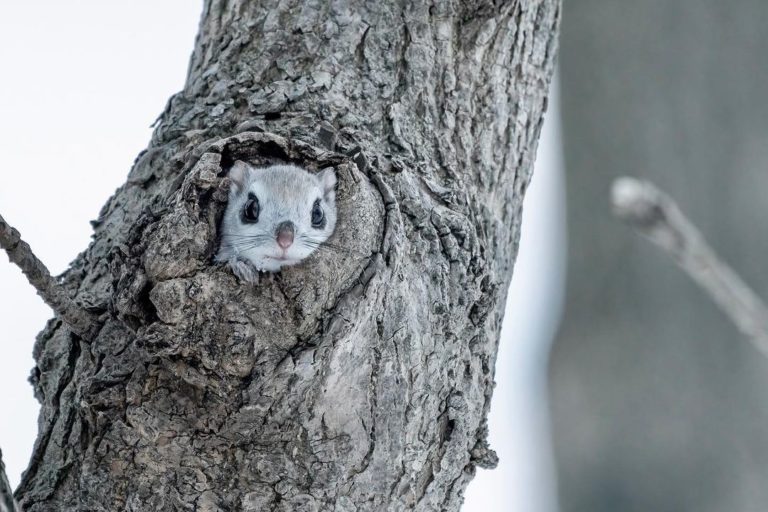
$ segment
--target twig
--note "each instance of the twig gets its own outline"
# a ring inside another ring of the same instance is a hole
[[[28,244],[21,239],[19,232],[10,226],[0,214],[0,246],[6,251],[11,262],[19,267],[40,296],[73,331],[84,339],[91,340],[97,332],[98,323],[95,317],[75,303],[68,295],[66,291],[50,274],[47,268],[34,254]]]
[[[18,510],[16,503],[13,497],[13,493],[9,482],[5,472],[5,466],[2,460],[2,452],[0,449],[0,512],[17,512]]]
[[[671,198],[650,183],[627,177],[615,179],[612,188],[612,201],[615,214],[673,257],[676,262],[692,279],[704,289],[744,335],[760,350],[768,356],[768,309],[763,302],[728,265],[721,261],[696,228],[683,214]]]

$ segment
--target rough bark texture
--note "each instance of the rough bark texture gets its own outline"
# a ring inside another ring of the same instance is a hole
[[[714,249],[763,298],[768,297],[766,218],[768,214],[768,145],[768,30],[768,3],[763,0],[577,0],[565,2],[561,66],[565,156],[569,174],[568,193],[569,267],[565,319],[552,356],[553,428],[563,512],[643,512],[648,511],[751,512],[768,507],[768,413],[768,360],[752,347],[708,298],[665,256],[610,215],[609,193],[611,180],[621,174],[649,179],[672,196]]]
[[[0,451],[0,512],[16,512],[16,505],[13,498],[12,489],[5,472],[5,466],[2,457],[2,451]]]
[[[207,0],[185,90],[168,101],[148,149],[137,158],[127,182],[106,205],[95,224],[95,240],[66,273],[65,284],[80,304],[101,315],[102,330],[87,343],[54,319],[37,339],[33,382],[42,407],[39,439],[17,495],[24,510],[360,510],[456,510],[476,465],[494,464],[484,438],[503,303],[516,250],[523,194],[528,183],[556,48],[560,4],[555,0],[488,2],[339,2]],[[286,160],[313,169],[337,167],[339,223],[332,241],[347,251],[327,250],[257,286],[240,284],[227,268],[211,264],[228,183],[226,170],[236,158],[259,164]]]

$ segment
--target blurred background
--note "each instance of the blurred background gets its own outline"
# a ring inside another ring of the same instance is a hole
[[[558,76],[541,138],[533,181],[526,197],[521,247],[509,296],[496,369],[497,384],[490,417],[491,443],[502,459],[496,471],[481,471],[468,488],[464,511],[579,512],[758,512],[768,506],[768,362],[750,346],[702,293],[665,256],[611,217],[608,198],[611,179],[624,174],[651,179],[674,197],[721,255],[764,297],[768,296],[768,232],[768,2],[763,0],[565,0]],[[0,117],[0,212],[17,227],[54,272],[61,272],[90,239],[89,223],[115,188],[123,182],[133,160],[150,138],[150,124],[162,110],[168,97],[182,87],[199,17],[200,3],[183,0],[115,2],[47,0],[4,4],[0,24]],[[13,486],[27,463],[36,433],[37,406],[27,382],[33,340],[51,314],[17,270],[0,260],[0,324],[4,327],[0,360],[0,442]]]
[[[650,179],[674,197],[720,255],[763,297],[768,297],[768,8],[766,0],[565,0],[560,55],[562,123],[567,189],[568,266],[564,318],[552,350],[550,372],[552,424],[562,512],[670,511],[739,512],[768,510],[768,361],[743,339],[719,310],[661,253],[611,217],[607,198],[611,179],[623,174]]]

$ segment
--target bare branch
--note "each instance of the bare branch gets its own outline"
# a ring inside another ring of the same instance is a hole
[[[21,239],[19,232],[8,224],[0,214],[0,246],[6,251],[11,262],[18,266],[41,297],[70,328],[74,332],[86,340],[90,340],[95,336],[98,326],[96,318],[74,302],[63,288],[50,273],[43,263],[35,256],[28,244]]]
[[[0,449],[0,512],[16,512],[18,509],[15,501],[13,497],[13,493],[9,482],[5,472],[5,466],[2,460],[2,452]]]
[[[612,202],[615,214],[636,229],[643,235],[671,255],[680,267],[711,296],[716,303],[730,318],[741,332],[746,335],[759,350],[768,356],[768,309],[763,302],[728,265],[721,261],[696,228],[683,214],[671,198],[650,183],[627,177],[615,179],[612,188]]]

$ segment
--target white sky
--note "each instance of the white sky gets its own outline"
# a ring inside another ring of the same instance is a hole
[[[54,274],[62,272],[78,253],[87,247],[92,231],[88,221],[96,218],[102,205],[124,180],[138,152],[146,147],[151,134],[150,125],[162,111],[169,96],[183,88],[189,56],[193,47],[202,3],[185,0],[134,0],[127,2],[38,0],[34,2],[3,2],[0,27],[0,212],[18,230]],[[0,443],[11,484],[16,486],[29,460],[36,433],[38,405],[26,380],[33,365],[31,354],[34,338],[52,314],[18,270],[8,263],[4,254],[0,256],[0,414]]]
[[[63,271],[79,252],[87,247],[91,233],[90,222],[116,187],[123,183],[135,156],[146,146],[151,134],[150,126],[172,94],[182,89],[202,3],[185,0],[136,0],[124,2],[46,0],[34,2],[4,2],[0,26],[0,213],[16,228],[55,275]],[[464,512],[554,512],[545,397],[546,356],[562,298],[564,263],[564,210],[557,101],[552,102],[540,145],[538,165],[526,201],[521,248],[510,293],[497,368],[497,383],[490,419],[492,446],[502,458],[498,470],[480,472],[468,489]],[[0,254],[0,447],[12,486],[17,485],[29,459],[36,434],[38,405],[26,380],[33,365],[31,354],[34,338],[52,314],[17,269]]]

